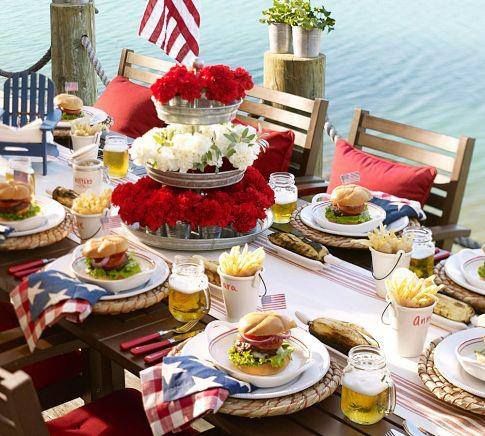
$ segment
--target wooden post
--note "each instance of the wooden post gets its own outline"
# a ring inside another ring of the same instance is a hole
[[[264,56],[264,87],[312,99],[324,97],[325,85],[325,73],[326,59],[324,53],[315,58],[298,58],[291,54],[278,54],[266,52]],[[318,156],[315,173],[316,176],[322,176],[323,144],[322,142]]]
[[[86,51],[81,43],[81,36],[87,35],[95,47],[95,27],[94,23],[95,9],[93,0],[52,0],[50,9],[51,13],[51,42],[52,64],[52,78],[56,85],[56,93],[64,92],[66,82],[78,82],[78,91],[74,93],[81,97],[85,105],[91,105],[95,102],[97,94],[96,73],[90,62]]]

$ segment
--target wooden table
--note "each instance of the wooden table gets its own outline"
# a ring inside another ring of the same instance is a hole
[[[133,356],[129,353],[120,351],[119,346],[121,342],[160,330],[174,327],[178,324],[169,313],[166,303],[162,302],[150,308],[126,314],[114,316],[91,315],[83,324],[75,324],[64,320],[58,324],[90,347],[98,357],[96,375],[99,387],[98,395],[102,395],[113,389],[117,389],[123,387],[123,367],[136,375],[146,367],[142,358]],[[211,415],[204,418],[222,432],[234,435],[289,435],[293,436],[316,435],[369,435],[382,436],[392,428],[402,432],[402,419],[392,414],[373,426],[361,426],[347,421],[340,409],[340,393],[336,393],[322,402],[292,415],[258,419],[241,418],[222,414]],[[8,292],[12,290],[16,283],[6,272],[8,265],[29,259],[45,257],[49,258],[62,256],[71,250],[77,244],[67,239],[54,245],[33,251],[25,251],[0,253],[0,289]],[[363,266],[370,267],[370,257],[367,251],[329,250],[334,254],[344,259]],[[213,319],[208,315],[201,321],[201,327]],[[7,299],[5,291],[2,298]]]

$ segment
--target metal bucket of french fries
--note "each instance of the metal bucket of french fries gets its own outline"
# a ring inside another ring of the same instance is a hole
[[[405,268],[398,268],[386,282],[386,287],[392,314],[392,323],[398,354],[403,357],[416,357],[420,355],[423,349],[430,323],[434,307],[436,303],[436,295],[443,285],[437,286],[434,282],[434,276],[424,279],[420,279],[411,271]]]
[[[413,239],[407,236],[399,237],[392,231],[387,230],[383,225],[368,234],[369,240],[369,248],[371,252],[372,262],[373,276],[376,282],[376,294],[382,298],[386,298],[386,289],[385,282],[398,267],[409,268],[411,259]]]
[[[100,194],[89,191],[83,193],[73,201],[72,212],[75,218],[76,228],[75,234],[82,240],[87,240],[97,235],[100,231],[102,227],[102,218],[107,216],[109,212],[111,193],[111,189],[107,189]]]
[[[261,297],[261,277],[265,254],[263,249],[259,248],[252,252],[248,251],[247,243],[241,252],[239,245],[232,248],[230,252],[222,253],[219,259],[219,263],[218,272],[221,279],[221,284],[224,302],[226,307],[226,314],[228,322],[236,322],[247,313],[256,311]]]

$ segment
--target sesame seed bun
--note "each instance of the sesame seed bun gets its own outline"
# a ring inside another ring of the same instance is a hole
[[[63,93],[58,95],[54,98],[54,104],[60,108],[63,112],[70,113],[79,113],[83,105],[83,100],[75,95]]]
[[[278,335],[288,331],[290,329],[296,327],[296,323],[291,319],[285,316],[271,311],[266,312],[250,312],[240,319],[238,329],[240,334],[244,335],[263,336]]]
[[[124,237],[115,235],[109,235],[91,239],[85,243],[82,250],[82,254],[86,257],[91,258],[101,258],[106,257],[125,252],[128,248],[128,242]]]
[[[30,185],[20,182],[10,181],[8,182],[0,183],[0,200],[17,200],[21,201],[25,200],[30,202],[31,196],[32,194]]]

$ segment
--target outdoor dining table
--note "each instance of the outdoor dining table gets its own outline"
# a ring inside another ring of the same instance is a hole
[[[142,356],[136,356],[120,350],[120,343],[132,339],[158,331],[175,327],[178,323],[169,312],[166,302],[162,302],[149,308],[115,316],[105,315],[92,315],[80,325],[64,320],[60,321],[58,325],[82,341],[94,351],[92,381],[95,385],[99,396],[124,386],[123,368],[136,375],[146,367]],[[294,414],[265,418],[253,419],[221,414],[209,415],[204,418],[217,428],[232,435],[316,435],[383,435],[391,429],[403,432],[402,427],[403,419],[392,413],[376,424],[369,426],[363,426],[347,421],[340,409],[340,395],[338,391],[321,402]],[[0,298],[7,299],[9,293],[17,283],[7,272],[7,267],[11,264],[34,258],[46,258],[59,257],[69,252],[78,245],[77,237],[73,236],[54,245],[30,251],[0,253],[0,289],[4,291]],[[301,299],[308,297],[310,302],[319,301],[321,305],[313,315],[318,315],[318,309],[326,309],[325,299],[319,300],[315,296],[320,283],[332,284],[331,280],[319,282],[317,273],[306,271],[298,271],[306,282],[301,284]],[[364,250],[334,250],[330,247],[330,252],[341,259],[368,269],[370,268],[370,254]],[[272,269],[282,270],[286,267],[292,275],[292,268],[298,268],[273,255],[272,260]],[[58,171],[64,172],[64,179],[67,173],[64,163],[52,162],[51,166],[60,165],[60,168],[50,168],[49,178]],[[149,249],[152,253],[170,261],[171,253]],[[355,302],[349,302],[349,311],[355,311],[359,299],[367,296],[356,294]],[[415,401],[419,402],[420,398],[431,394],[421,385],[422,391],[415,394]],[[269,288],[274,292],[282,291],[283,282],[275,280],[274,289],[270,283]],[[203,326],[215,318],[208,315],[200,321]],[[435,406],[433,403],[436,399],[425,398],[431,411]],[[384,302],[374,298],[373,303],[379,308]],[[291,230],[290,225],[278,226],[278,230]],[[434,334],[444,334],[443,330],[432,327]],[[461,417],[461,411],[452,408],[454,416]],[[341,284],[335,284],[335,292],[342,292]],[[314,283],[314,289],[308,289],[308,283]],[[289,310],[294,299],[288,298]],[[335,308],[328,313],[334,314],[338,312]],[[410,371],[412,365],[402,370]],[[63,184],[68,186],[69,180],[65,180]],[[380,317],[380,313],[375,313],[375,318]],[[357,279],[364,282],[364,278]]]

